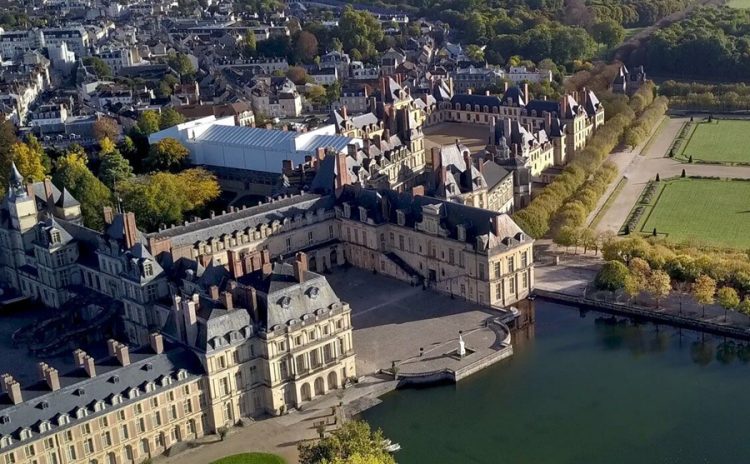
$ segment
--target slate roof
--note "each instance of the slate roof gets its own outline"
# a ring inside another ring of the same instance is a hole
[[[142,400],[147,394],[144,389],[147,382],[156,382],[156,389],[153,394],[160,392],[160,380],[165,376],[171,376],[176,384],[176,373],[183,368],[188,375],[186,382],[204,373],[196,357],[186,349],[172,344],[165,340],[165,352],[157,355],[152,353],[149,348],[129,351],[130,365],[122,367],[113,356],[96,362],[96,376],[91,378],[80,368],[65,374],[59,374],[61,388],[53,393],[44,381],[22,387],[23,402],[17,405],[11,403],[6,393],[0,394],[0,416],[8,419],[0,419],[0,436],[11,436],[15,441],[9,449],[27,443],[18,441],[20,429],[29,428],[32,432],[32,440],[56,433],[61,429],[73,426],[78,422],[74,413],[80,408],[86,408],[88,412],[87,421],[101,413],[94,412],[93,405],[102,400],[106,406],[101,415],[112,411],[111,399],[114,395],[123,394],[123,404],[135,401],[128,399],[127,392],[133,388],[139,389],[141,395],[134,400]],[[70,414],[70,424],[57,427],[57,419],[64,414]],[[50,421],[52,426],[51,430],[43,433],[38,432],[41,421]]]
[[[265,223],[269,223],[275,220],[281,221],[287,217],[293,217],[298,214],[303,214],[309,210],[315,210],[319,208],[331,208],[333,204],[332,198],[313,194],[304,194],[288,198],[216,216],[213,218],[200,220],[183,226],[178,226],[148,235],[148,237],[161,238],[170,238],[174,247],[189,244],[241,230],[253,228]]]
[[[473,110],[474,105],[479,105],[481,109],[484,106],[488,106],[491,112],[492,108],[499,108],[503,106],[500,98],[494,95],[486,96],[488,95],[479,95],[459,94],[454,96],[451,98],[451,102],[454,106],[457,102],[461,105],[461,109],[464,109],[466,104],[470,104]]]

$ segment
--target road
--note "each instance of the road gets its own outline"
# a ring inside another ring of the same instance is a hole
[[[600,220],[596,228],[598,232],[609,231],[617,232],[627,219],[630,212],[638,200],[646,184],[658,174],[663,179],[681,175],[683,168],[688,176],[703,176],[750,179],[750,167],[745,167],[699,164],[688,164],[666,156],[673,141],[689,118],[671,118],[658,128],[651,142],[629,152],[614,152],[607,158],[618,166],[619,176],[612,183],[595,211],[606,201],[622,177],[626,177],[626,183]],[[589,218],[589,222],[594,218],[595,212]]]

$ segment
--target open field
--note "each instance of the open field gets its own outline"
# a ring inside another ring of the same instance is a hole
[[[679,179],[665,182],[662,190],[641,228],[643,233],[651,233],[655,227],[658,234],[666,234],[671,241],[694,240],[710,245],[743,248],[750,248],[750,235],[746,234],[750,227],[750,182],[701,179]]]
[[[727,3],[728,6],[735,8],[750,8],[750,0],[729,0]]]
[[[285,464],[286,461],[280,457],[272,454],[260,453],[245,453],[226,457],[216,461],[210,464]]]
[[[721,163],[750,163],[750,150],[746,145],[747,136],[750,131],[750,121],[740,120],[715,120],[711,122],[702,122],[697,124],[682,154],[683,159],[692,156],[694,161],[703,161]]]

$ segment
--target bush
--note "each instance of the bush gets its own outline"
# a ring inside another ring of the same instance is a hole
[[[596,288],[603,290],[615,291],[624,287],[627,278],[629,274],[628,266],[619,261],[608,261],[601,268],[594,281]]]

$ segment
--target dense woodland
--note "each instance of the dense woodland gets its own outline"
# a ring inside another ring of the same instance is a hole
[[[698,8],[685,19],[657,31],[647,43],[645,59],[647,67],[651,73],[662,73],[689,77],[724,78],[737,78],[750,76],[750,10],[722,7],[718,8]]]

